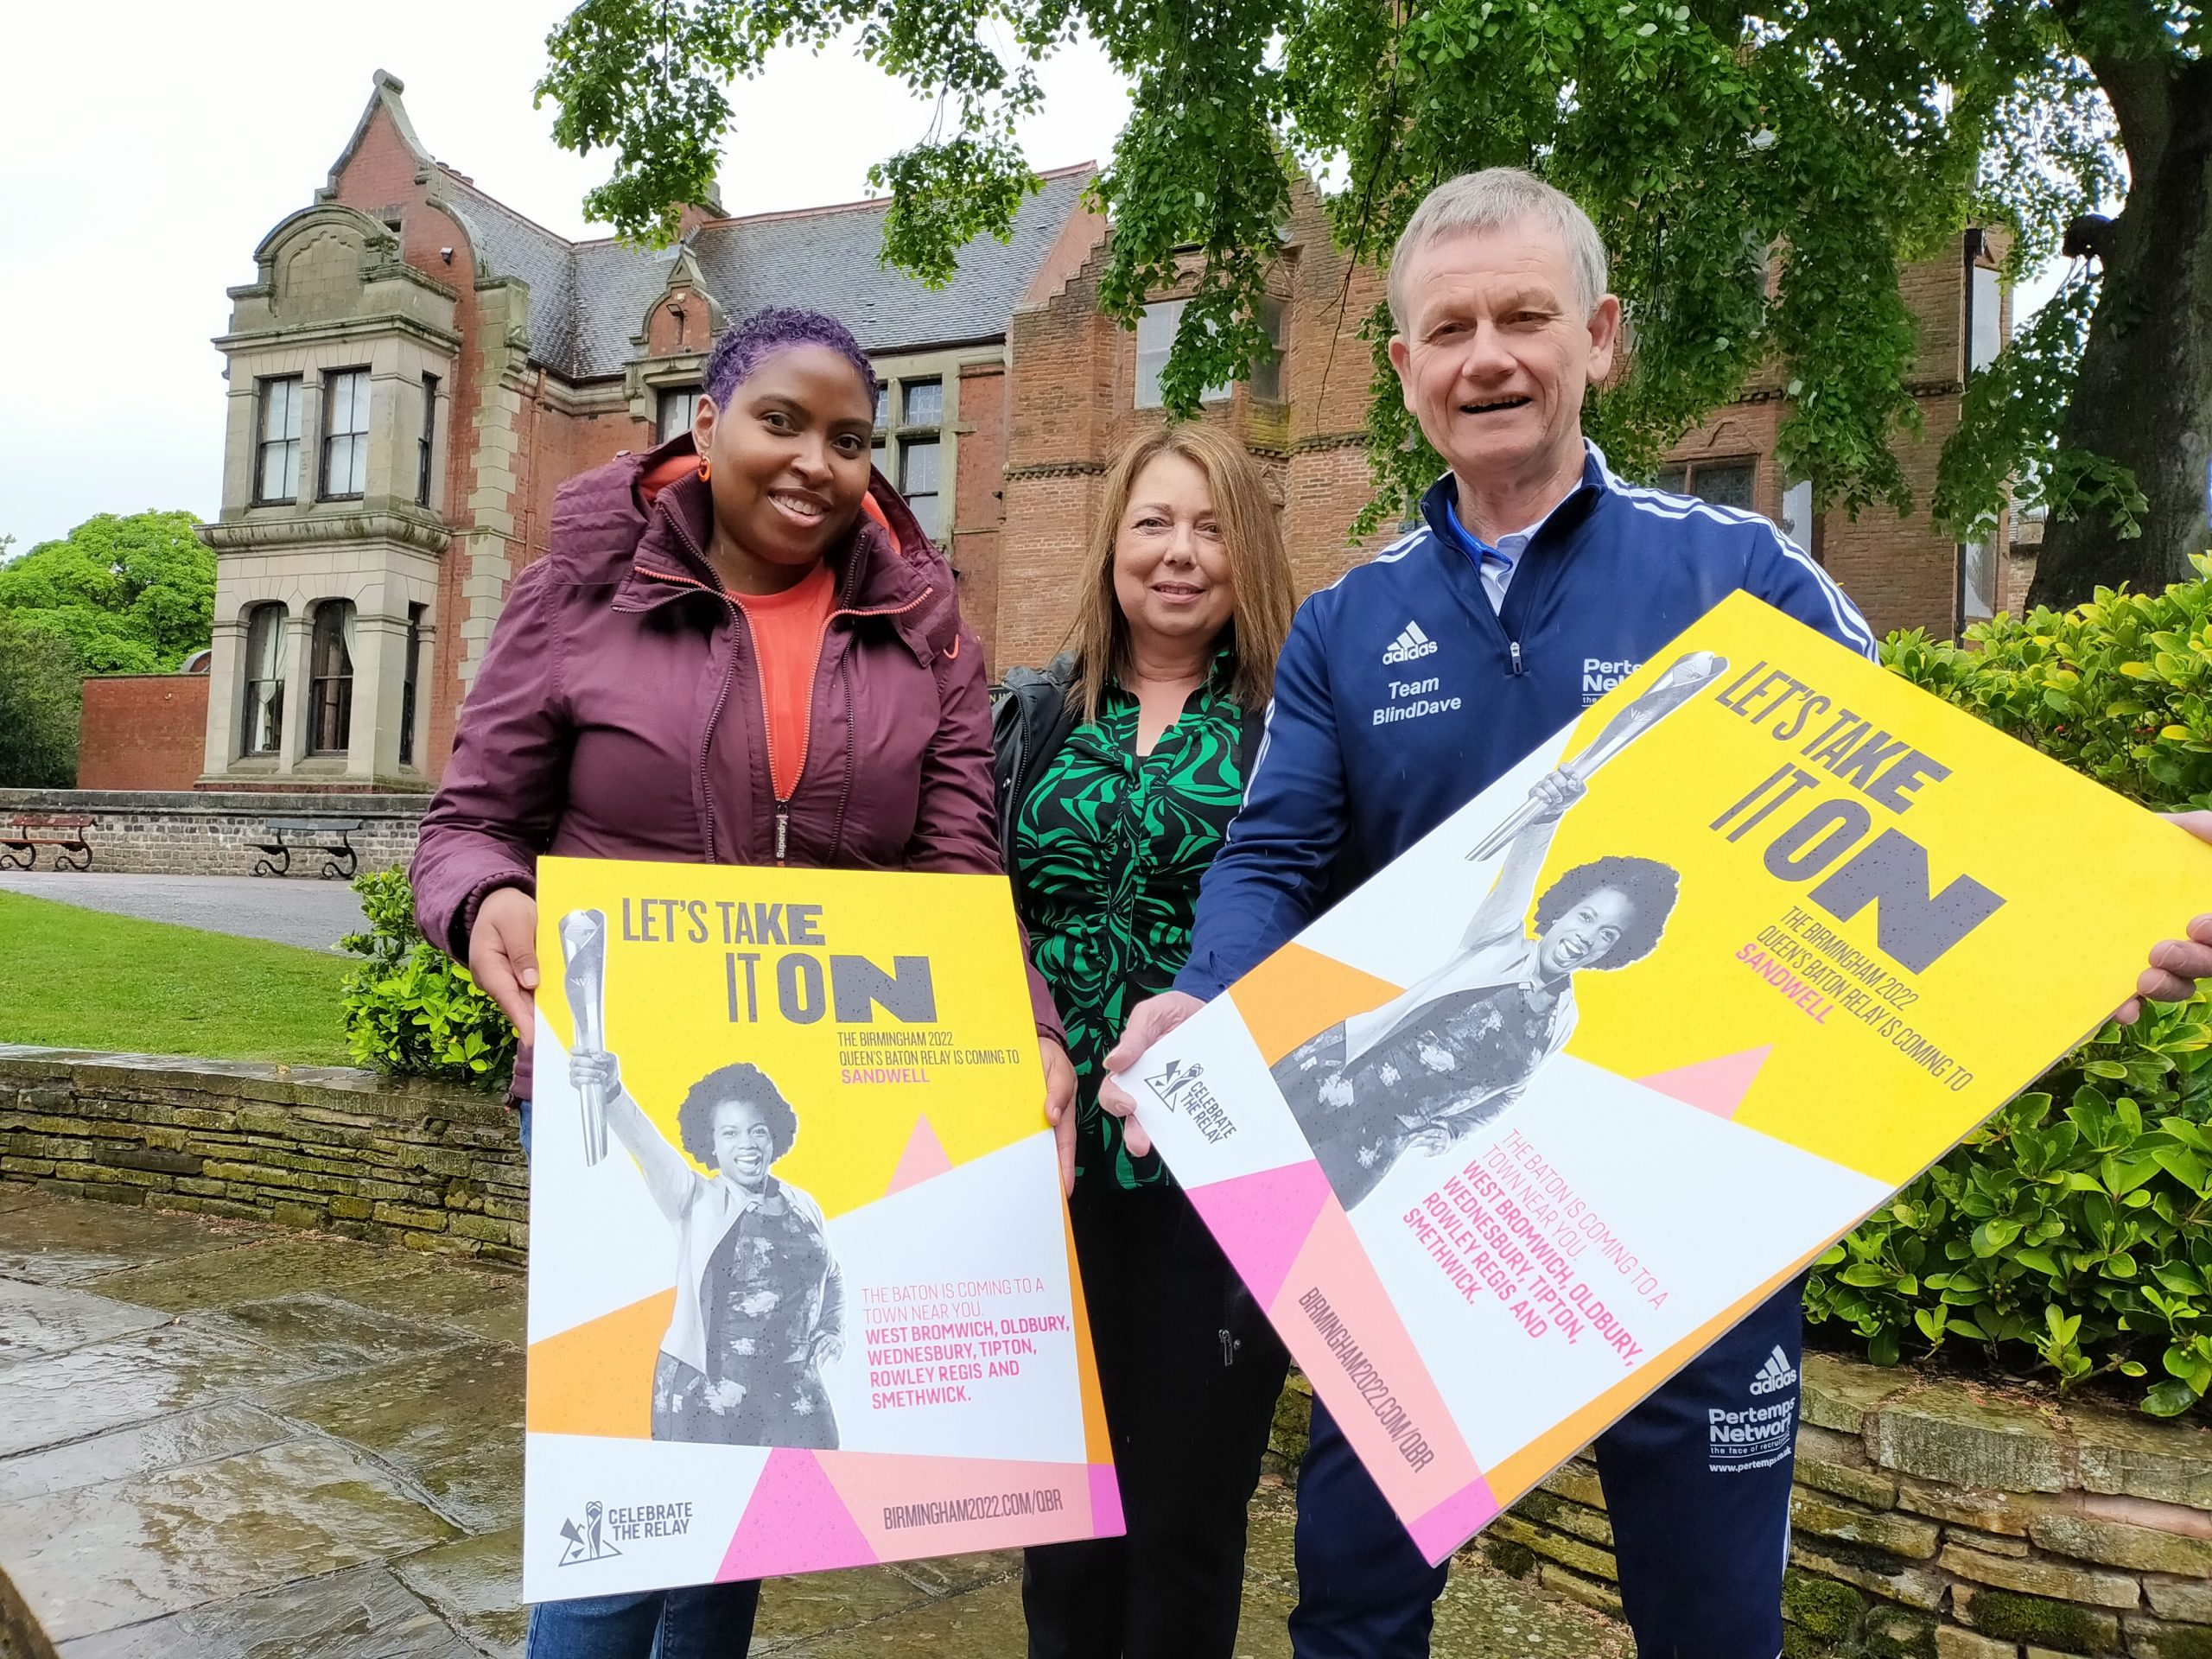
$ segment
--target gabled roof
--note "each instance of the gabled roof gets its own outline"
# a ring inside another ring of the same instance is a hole
[[[481,275],[520,278],[530,289],[529,316],[532,355],[548,366],[571,378],[575,331],[575,245],[503,204],[447,165],[438,165],[441,184],[435,194],[466,226]]]
[[[1042,188],[1020,207],[1008,243],[981,235],[963,248],[952,282],[935,290],[882,264],[880,252],[887,199],[735,219],[718,216],[696,224],[679,246],[690,253],[707,291],[733,321],[771,305],[801,305],[829,313],[848,324],[864,349],[880,354],[996,338],[1007,332],[1014,308],[1071,217],[1094,169],[1087,164],[1044,175]],[[632,359],[648,311],[666,289],[680,249],[650,251],[609,239],[573,243],[520,214],[429,154],[407,117],[399,79],[378,69],[370,100],[320,197],[328,200],[379,111],[387,116],[438,203],[462,223],[474,251],[480,276],[511,276],[528,284],[531,356],[571,381],[615,377]]]
[[[1016,305],[1077,203],[1093,169],[1087,166],[1047,174],[1041,189],[1020,208],[1009,242],[980,235],[961,250],[957,276],[944,288],[934,290],[880,263],[886,201],[710,222],[695,232],[693,245],[707,289],[734,320],[767,305],[802,303],[835,315],[850,327],[864,349],[879,353],[995,337],[1007,332]]]
[[[962,251],[954,280],[936,290],[880,263],[886,200],[708,221],[685,238],[707,290],[733,321],[770,305],[804,305],[840,318],[869,353],[887,353],[1002,335],[1018,302],[1077,202],[1093,169],[1087,166],[1051,173],[1018,213],[1010,241],[980,235]],[[646,250],[609,238],[571,244],[499,202],[442,165],[440,195],[467,224],[485,273],[518,277],[530,285],[531,355],[561,375],[576,380],[616,376],[639,351],[634,340],[653,302],[666,289],[679,249]]]

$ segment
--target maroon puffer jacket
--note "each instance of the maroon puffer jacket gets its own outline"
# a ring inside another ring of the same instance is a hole
[[[458,721],[454,752],[423,827],[410,874],[423,934],[464,963],[479,903],[502,886],[531,889],[538,855],[866,869],[999,873],[988,695],[980,642],[959,617],[951,571],[880,474],[873,491],[897,539],[868,518],[830,556],[837,595],[816,671],[809,744],[792,797],[778,803],[770,780],[763,691],[749,630],[705,562],[712,516],[709,486],[690,472],[645,506],[639,480],[690,437],[645,454],[621,457],[564,484],[556,500],[550,554],[517,578]],[[1029,979],[1039,1033],[1060,1034],[1051,998],[1033,967]],[[517,1062],[515,1094],[530,1090],[528,1050]]]

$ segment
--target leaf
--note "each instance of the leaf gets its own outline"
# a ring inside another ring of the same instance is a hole
[[[2183,1147],[2163,1147],[2153,1150],[2150,1155],[2164,1170],[2192,1192],[2201,1195],[2206,1192],[2208,1181],[2212,1181],[2212,1171],[2197,1154]]]
[[[1979,1257],[1989,1257],[2010,1245],[2020,1236],[2022,1223],[2008,1217],[1993,1217],[1974,1229],[1971,1242],[1974,1254]]]
[[[2142,1402],[2142,1409],[2150,1414],[2164,1417],[2176,1416],[2193,1407],[2201,1395],[2186,1382],[2177,1380],[2168,1380],[2152,1386],[2145,1394]]]

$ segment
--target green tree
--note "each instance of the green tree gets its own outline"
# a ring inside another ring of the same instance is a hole
[[[2077,215],[2126,195],[2066,297],[1974,390],[1974,420],[1948,447],[1938,513],[1963,535],[1993,514],[2010,479],[2052,508],[2036,598],[2066,603],[2100,581],[2178,581],[2202,537],[2202,485],[2212,442],[2212,69],[2200,0],[1785,0],[1756,8],[1724,0],[585,0],[551,33],[539,97],[556,102],[556,139],[576,151],[612,150],[614,173],[587,205],[629,235],[661,238],[712,177],[736,81],[758,73],[772,49],[854,35],[867,59],[940,105],[938,127],[871,175],[893,193],[885,254],[899,266],[940,280],[969,237],[1005,230],[1033,177],[1013,134],[1039,99],[1038,62],[1084,29],[1133,83],[1132,116],[1095,191],[1116,230],[1101,298],[1126,323],[1159,286],[1196,272],[1164,388],[1184,411],[1264,349],[1255,305],[1298,169],[1343,181],[1330,200],[1338,240],[1363,258],[1382,258],[1420,195],[1445,175],[1490,163],[1530,165],[1586,203],[1605,232],[1641,342],[1632,370],[1592,408],[1590,426],[1630,469],[1649,468],[1676,433],[1734,393],[1763,359],[1780,360],[1792,398],[1779,453],[1824,503],[1912,505],[1890,443],[1920,423],[1905,382],[1916,329],[1897,287],[1899,263],[1935,254],[1974,219],[2008,224],[2013,275],[2050,257]],[[1371,455],[1387,500],[1430,468],[1381,369],[1379,316]]]
[[[73,785],[76,772],[82,673],[74,649],[64,638],[26,626],[4,610],[0,610],[0,787],[67,787]]]
[[[186,512],[147,512],[124,517],[104,513],[86,520],[63,537],[42,543],[0,566],[0,607],[26,630],[60,639],[72,647],[84,673],[146,673],[175,670],[190,653],[210,644],[215,574],[214,555],[194,534],[194,516]]]

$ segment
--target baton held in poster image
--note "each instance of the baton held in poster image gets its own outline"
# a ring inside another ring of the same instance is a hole
[[[1000,878],[544,859],[539,868],[540,959],[550,967],[538,999],[524,1548],[525,1597],[533,1601],[794,1573],[1115,1534],[1122,1524],[1008,891]]]
[[[2176,934],[2212,888],[2212,849],[1739,593],[1143,1057],[1131,1072],[1140,1118],[1426,1556],[1439,1561],[1778,1288],[2107,1016],[2158,939]],[[1740,1409],[1709,1411],[1709,1464],[1718,1472],[1770,1466],[1795,1443],[1794,1375],[1781,1355],[1745,1378]]]

